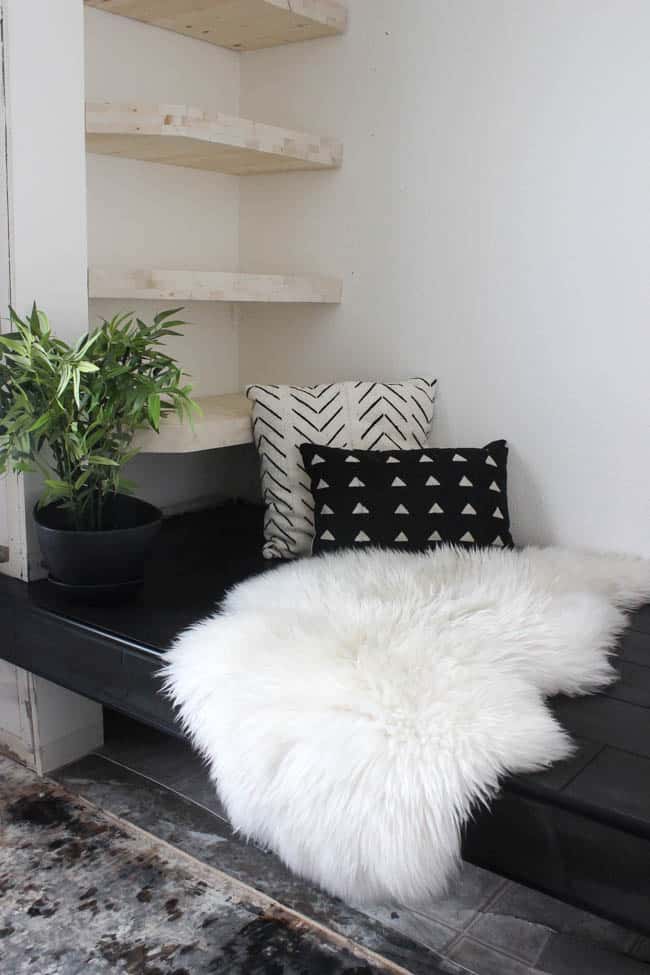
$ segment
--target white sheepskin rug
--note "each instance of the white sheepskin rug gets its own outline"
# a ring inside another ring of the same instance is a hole
[[[608,658],[625,623],[624,611],[650,600],[650,562],[621,556],[602,556],[551,549],[461,551],[443,548],[422,555],[382,551],[348,552],[291,563],[245,582],[230,592],[220,613],[183,633],[166,657],[165,682],[187,731],[205,759],[235,829],[276,852],[291,869],[350,902],[416,904],[443,891],[460,860],[460,833],[475,807],[493,797],[504,774],[536,771],[572,754],[572,742],[545,705],[545,698],[559,692],[572,695],[592,693],[616,679]]]

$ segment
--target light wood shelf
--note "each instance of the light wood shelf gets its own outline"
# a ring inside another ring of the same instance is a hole
[[[123,104],[111,102],[89,102],[86,106],[86,149],[93,153],[237,175],[338,168],[342,162],[342,144],[331,138],[307,134],[223,114],[209,116],[200,109],[181,105],[157,105]]]
[[[141,21],[159,27],[238,51],[255,50],[287,43],[303,41],[344,32],[347,24],[347,6],[342,0],[84,0],[88,6]]]
[[[252,441],[251,404],[242,393],[195,398],[203,412],[202,416],[193,418],[194,430],[187,421],[181,422],[175,414],[166,417],[161,421],[160,434],[151,430],[141,431],[137,434],[133,444],[144,453],[187,453],[246,444]]]
[[[342,296],[342,283],[340,279],[311,274],[277,275],[234,273],[206,270],[143,269],[102,267],[91,267],[88,274],[89,298],[144,300],[229,302],[234,303],[340,303]]]

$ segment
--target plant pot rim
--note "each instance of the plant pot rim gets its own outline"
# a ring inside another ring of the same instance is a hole
[[[116,536],[133,532],[145,525],[132,526],[121,528],[94,529],[90,530],[71,528],[55,528],[43,521],[42,514],[50,509],[56,509],[58,506],[57,502],[52,502],[42,507],[36,504],[33,510],[33,516],[41,531],[49,532],[58,535],[82,535],[86,537],[111,535]],[[163,522],[163,513],[159,508],[147,501],[130,495],[117,494],[113,497],[121,497],[137,503],[143,509],[149,509],[150,519],[144,524],[148,526]]]

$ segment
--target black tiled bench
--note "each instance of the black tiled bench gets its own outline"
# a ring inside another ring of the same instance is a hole
[[[481,811],[467,830],[464,843],[464,858],[650,934],[650,605],[633,615],[617,663],[622,679],[604,693],[588,698],[556,698],[553,704],[562,723],[575,737],[580,748],[574,758],[543,773],[505,780],[500,797],[489,811]],[[170,707],[159,693],[160,654],[183,628],[212,612],[232,584],[271,568],[260,556],[263,510],[250,505],[236,504],[167,520],[148,569],[146,586],[134,601],[118,607],[74,605],[42,581],[28,585],[0,576],[0,657],[171,734],[179,735]]]
[[[579,747],[575,757],[542,773],[509,779],[504,783],[502,793],[489,812],[482,812],[467,831],[463,852],[467,859],[650,934],[650,605],[631,616],[630,628],[624,635],[616,664],[622,679],[599,695],[581,698],[556,697],[552,705],[563,725],[572,733]]]

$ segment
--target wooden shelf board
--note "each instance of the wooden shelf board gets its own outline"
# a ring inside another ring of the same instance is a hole
[[[347,6],[342,0],[84,0],[88,6],[141,21],[159,27],[238,51],[255,50],[287,43],[303,41],[344,32],[347,24]]]
[[[287,275],[276,275],[233,273],[210,270],[128,269],[105,267],[94,267],[89,269],[89,297],[141,300],[282,303],[340,303],[342,296],[342,283],[340,279],[311,274]]]
[[[237,175],[338,168],[342,161],[342,145],[338,141],[222,114],[210,117],[200,109],[176,105],[160,105],[152,106],[106,102],[88,102],[86,108],[86,147],[88,152]]]
[[[143,453],[186,453],[245,444],[252,441],[251,412],[250,403],[243,394],[230,394],[195,398],[203,412],[203,416],[194,418],[194,430],[187,421],[181,422],[175,414],[162,419],[159,435],[150,430],[142,431],[136,436],[134,443]]]

